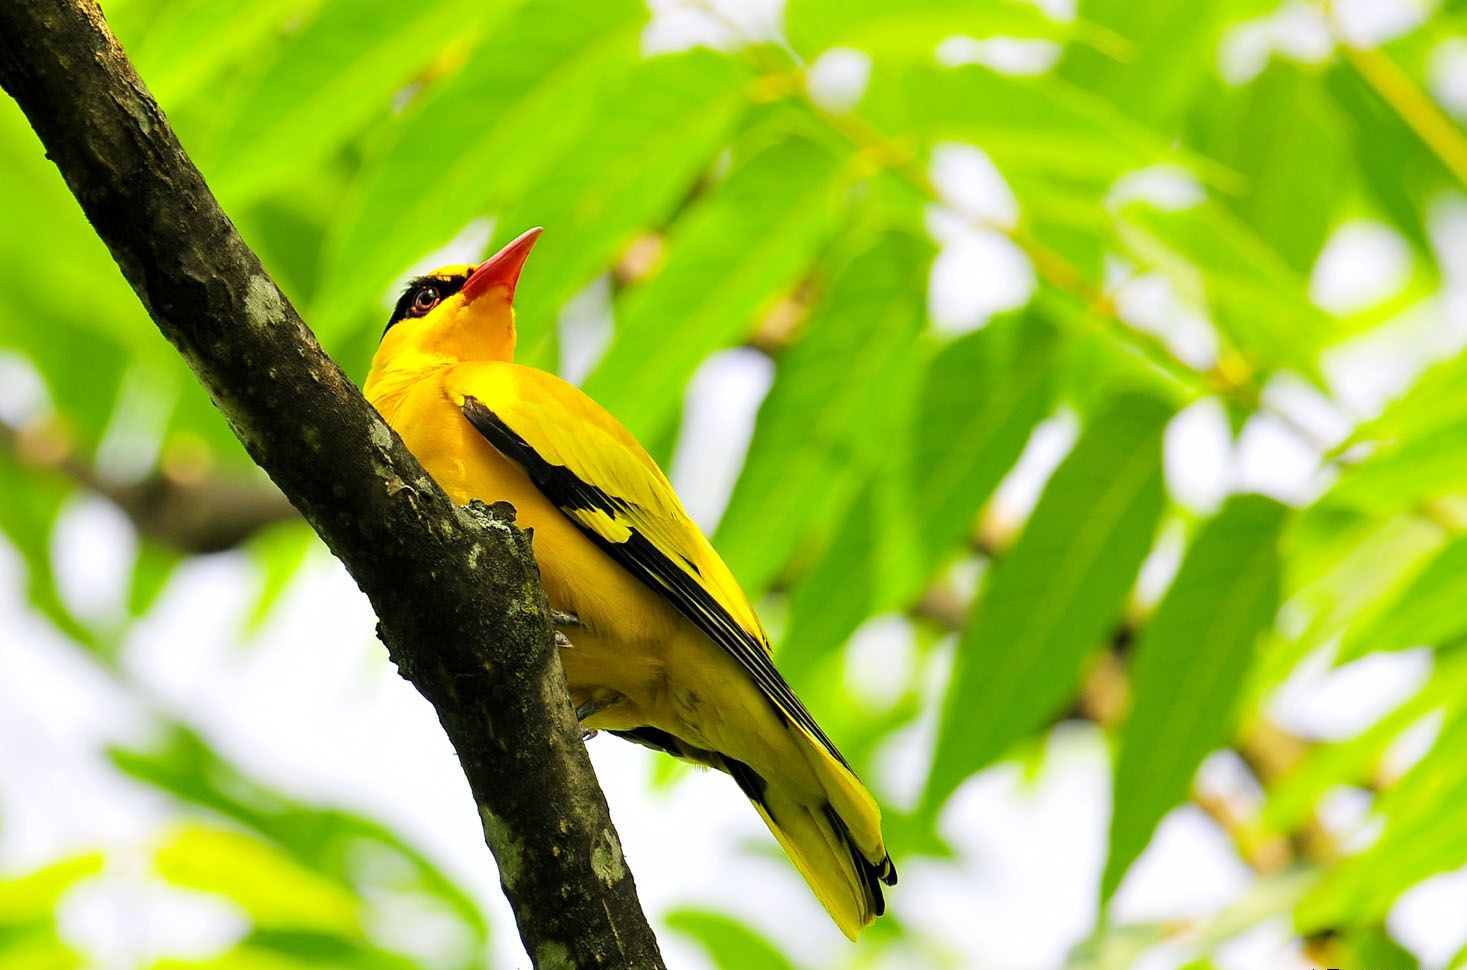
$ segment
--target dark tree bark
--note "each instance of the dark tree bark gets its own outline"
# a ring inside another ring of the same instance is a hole
[[[228,220],[91,0],[3,0],[0,4],[0,84],[21,106],[87,216],[159,328],[187,361],[249,452],[344,563],[377,610],[380,635],[399,669],[433,705],[460,758],[527,950],[537,968],[659,968],[663,966],[571,709],[528,536],[515,528],[510,507],[456,506],[439,489],[318,343]]]

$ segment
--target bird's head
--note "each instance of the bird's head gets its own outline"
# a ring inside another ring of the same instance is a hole
[[[422,357],[460,361],[513,359],[515,343],[513,297],[522,268],[542,230],[538,226],[523,233],[483,263],[446,266],[412,280],[395,305],[374,362],[374,371],[380,362]]]

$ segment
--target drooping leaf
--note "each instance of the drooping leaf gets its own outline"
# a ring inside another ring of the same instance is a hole
[[[1351,175],[1350,132],[1319,80],[1295,65],[1275,60],[1241,90],[1227,87],[1217,79],[1206,109],[1192,112],[1190,141],[1199,151],[1227,165],[1247,180],[1241,191],[1222,193],[1219,199],[1254,231],[1297,272],[1310,273],[1344,200],[1339,188]]]
[[[373,118],[385,116],[393,96],[446,47],[472,38],[488,8],[468,0],[433,0],[408,6],[388,0],[355,0],[351,3],[327,3],[280,51],[274,63],[259,73],[254,87],[243,96],[228,127],[216,143],[198,146],[200,167],[222,199],[236,205],[254,197],[277,182],[299,175],[302,165],[316,162]]]
[[[791,592],[789,628],[780,667],[796,684],[872,615],[909,607],[943,562],[972,530],[979,510],[1020,455],[1033,429],[1050,409],[1055,332],[1039,317],[1022,314],[1001,319],[940,349],[919,382],[907,429],[890,444],[886,461],[846,511],[819,556]]]
[[[697,941],[705,950],[710,959],[719,970],[732,970],[757,967],[765,970],[795,970],[796,965],[772,943],[745,924],[723,915],[707,911],[683,908],[672,911],[664,917],[667,926],[676,933]]]
[[[1077,17],[1122,39],[1119,52],[1112,44],[1105,50],[1077,43],[1069,45],[1055,73],[1077,86],[1110,99],[1129,116],[1163,132],[1169,132],[1204,76],[1210,68],[1228,4],[1219,0],[1204,0],[1188,4],[1139,4],[1121,0],[1083,0],[1076,11]]]
[[[427,95],[422,104],[395,124],[385,143],[366,164],[346,209],[333,223],[323,289],[315,326],[330,335],[359,309],[370,307],[387,285],[423,254],[443,244],[471,222],[501,206],[572,142],[593,118],[597,89],[630,66],[636,55],[636,29],[647,13],[644,6],[631,0],[587,4],[578,0],[550,0],[525,4],[491,29],[457,73]]]
[[[591,114],[594,123],[497,214],[496,240],[505,241],[532,225],[542,225],[546,230],[525,270],[516,295],[521,359],[532,359],[543,350],[541,340],[553,330],[561,304],[608,266],[638,231],[658,226],[710,164],[748,97],[749,71],[738,62],[703,48],[646,60],[599,89]]]
[[[1025,313],[994,321],[980,331],[954,341],[937,354],[919,390],[911,431],[914,528],[921,542],[925,566],[930,570],[970,533],[979,510],[1020,455],[1033,429],[1050,410],[1058,335],[1042,315]]]
[[[1258,636],[1271,623],[1279,601],[1278,539],[1286,508],[1257,494],[1232,497],[1195,538],[1173,583],[1146,624],[1135,649],[1132,681],[1133,705],[1121,731],[1115,774],[1108,856],[1101,883],[1101,897],[1108,900],[1166,812],[1185,797],[1192,777],[1206,755],[1228,738]]]
[[[1403,891],[1431,876],[1467,864],[1467,816],[1458,810],[1467,797],[1467,767],[1460,756],[1467,739],[1467,713],[1458,706],[1451,710],[1432,749],[1405,777],[1381,797],[1377,810],[1385,819],[1382,834],[1367,849],[1340,862],[1300,904],[1295,913],[1296,927],[1304,934],[1324,928],[1364,928],[1377,925]]]
[[[132,8],[122,4],[120,19],[109,10],[109,21],[154,97],[170,112],[180,103],[197,95],[202,87],[226,67],[261,51],[289,20],[309,17],[322,0],[259,0],[245,5],[225,0],[182,0],[164,5],[151,18],[134,43],[130,25]]]
[[[256,834],[296,866],[336,885],[345,896],[356,899],[370,888],[363,882],[373,872],[394,874],[387,884],[371,887],[416,896],[431,912],[448,916],[473,939],[482,942],[488,935],[488,924],[476,901],[424,854],[383,824],[345,811],[311,807],[258,783],[213,751],[203,739],[182,725],[173,723],[163,743],[153,750],[112,749],[108,753],[115,764],[126,774],[188,804],[208,810]]]
[[[903,233],[881,236],[839,269],[796,341],[780,358],[774,383],[760,410],[748,456],[716,535],[717,548],[751,594],[765,588],[802,540],[821,531],[825,518],[845,506],[841,496],[890,449],[891,395],[901,384],[882,377],[911,360],[924,313],[922,286],[931,256],[931,245]]]
[[[746,159],[729,177],[678,219],[669,236],[665,261],[656,275],[630,290],[618,304],[616,332],[601,362],[584,383],[587,392],[611,411],[637,436],[654,436],[670,419],[695,368],[710,353],[751,332],[768,300],[794,283],[831,232],[841,185],[837,159],[822,147],[800,138],[777,142]],[[909,291],[914,279],[903,275],[901,289]]]
[[[1293,269],[1232,215],[1211,201],[1193,207],[1166,211],[1140,203],[1124,206],[1119,215],[1123,223],[1121,234],[1132,254],[1144,265],[1164,271],[1188,302],[1209,313],[1234,347],[1246,348],[1253,362],[1269,369],[1288,368],[1319,381],[1317,355],[1333,334],[1333,324],[1309,298],[1307,277]]]
[[[217,894],[235,901],[260,927],[358,933],[362,925],[361,901],[345,887],[308,869],[279,849],[253,835],[222,829],[195,826],[178,829],[158,850],[154,861],[160,875],[172,885]]]
[[[1294,830],[1305,821],[1322,796],[1336,786],[1365,784],[1388,749],[1404,732],[1438,710],[1445,710],[1467,692],[1467,653],[1454,651],[1441,656],[1427,684],[1356,737],[1323,745],[1312,751],[1287,775],[1270,786],[1259,823],[1264,830],[1281,834]]]
[[[1345,662],[1372,652],[1403,649],[1414,646],[1450,647],[1467,632],[1467,617],[1460,608],[1467,601],[1467,536],[1459,536],[1452,539],[1404,585],[1396,599],[1372,614],[1368,622],[1362,623],[1349,630],[1340,647],[1340,661]]]
[[[1108,102],[1051,76],[1017,77],[972,64],[948,69],[915,64],[875,71],[860,110],[886,136],[905,149],[945,142],[972,143],[985,151],[1002,172],[1087,186],[1092,193],[1105,187],[1121,175],[1153,163],[1188,158],[1156,134],[1132,122]],[[1216,175],[1216,170],[1203,163],[1196,165],[1206,179]]]
[[[932,810],[966,778],[1051,718],[1077,687],[1086,662],[1117,620],[1151,542],[1163,505],[1160,441],[1171,410],[1154,397],[1123,393],[1095,417],[1047,484],[1023,532],[993,570],[960,642],[946,695],[924,804]]]

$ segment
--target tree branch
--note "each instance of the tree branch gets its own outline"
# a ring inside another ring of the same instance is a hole
[[[187,361],[250,453],[341,559],[377,610],[380,635],[400,670],[434,706],[460,757],[527,950],[538,969],[663,967],[571,710],[528,537],[512,526],[512,509],[454,506],[328,356],[229,222],[91,0],[8,0],[0,5],[0,85],[20,104],[84,211],[159,328]]]

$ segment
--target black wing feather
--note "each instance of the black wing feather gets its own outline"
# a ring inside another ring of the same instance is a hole
[[[696,578],[697,570],[691,563],[673,561],[630,523],[630,506],[623,500],[583,480],[569,468],[546,461],[532,446],[489,408],[472,396],[465,396],[462,413],[496,450],[522,467],[534,485],[564,512],[595,509],[623,522],[631,531],[626,541],[613,541],[567,516],[591,540],[638,579],[668,599],[673,606],[745,667],[780,717],[793,720],[817,739],[832,757],[849,770],[847,762],[811,716],[773,664],[763,644],[739,624]]]

